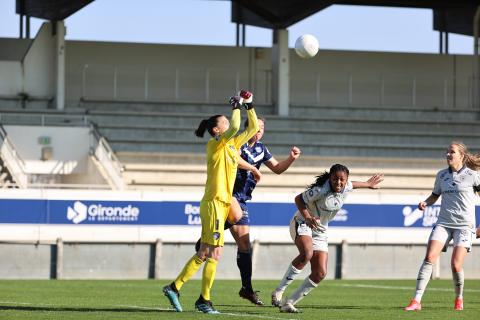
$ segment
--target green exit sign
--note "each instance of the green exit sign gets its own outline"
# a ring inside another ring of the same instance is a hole
[[[43,145],[50,145],[51,143],[51,137],[47,136],[40,136],[42,137],[38,137],[38,144]]]

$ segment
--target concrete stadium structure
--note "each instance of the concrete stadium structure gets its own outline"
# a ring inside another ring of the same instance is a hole
[[[413,204],[428,195],[432,187],[435,173],[445,165],[442,159],[445,148],[452,139],[462,140],[474,150],[480,150],[479,112],[473,105],[474,84],[472,70],[473,56],[450,55],[322,51],[313,60],[300,60],[290,50],[290,102],[287,115],[277,112],[272,91],[272,51],[268,48],[245,48],[66,41],[62,53],[64,62],[52,61],[51,57],[62,43],[58,34],[52,37],[52,24],[45,24],[35,40],[0,39],[0,122],[7,127],[22,125],[22,139],[12,139],[18,143],[18,153],[28,160],[36,160],[39,155],[21,151],[34,148],[40,135],[33,126],[57,128],[48,134],[55,141],[61,126],[87,128],[93,122],[112,148],[123,167],[122,178],[127,190],[160,198],[166,193],[183,191],[199,200],[205,179],[204,150],[205,140],[195,138],[193,132],[201,119],[212,114],[230,112],[226,99],[242,87],[254,90],[258,113],[266,118],[267,130],[264,141],[278,159],[282,158],[294,144],[303,150],[302,158],[283,176],[275,176],[267,172],[256,193],[257,197],[291,199],[317,175],[336,161],[350,166],[353,179],[363,179],[376,172],[384,172],[387,177],[379,193],[359,192],[355,201],[385,203],[391,195]],[[185,229],[48,225],[32,226],[2,224],[0,255],[11,258],[1,259],[0,278],[168,278],[192,252],[191,244],[196,240],[196,234]],[[332,229],[331,244],[330,277],[345,278],[371,277],[369,261],[380,259],[385,262],[381,270],[374,270],[380,278],[414,278],[425,247],[428,229]],[[271,269],[271,265],[282,265],[295,251],[284,227],[278,230],[261,229],[257,238],[255,275],[259,278],[278,278],[284,270]],[[83,170],[81,176],[66,178],[65,188],[86,183],[107,186],[97,170]],[[231,238],[218,273],[220,278],[237,278]],[[64,66],[64,106],[58,109],[58,66]],[[469,277],[479,277],[477,259],[470,257],[467,267]],[[449,277],[447,259],[442,259],[436,274],[440,277]],[[79,149],[79,145],[64,142],[61,154],[71,154]],[[2,197],[32,197],[33,190],[26,190],[20,195],[14,190]],[[101,193],[105,198],[124,199],[127,193]],[[34,190],[51,197],[62,197],[62,190],[45,191]],[[175,232],[190,235],[179,241],[170,235]],[[70,196],[78,200],[87,191],[81,190]],[[86,151],[80,167],[89,168]],[[26,262],[32,259],[39,262],[34,266]],[[271,239],[279,231],[279,239]]]

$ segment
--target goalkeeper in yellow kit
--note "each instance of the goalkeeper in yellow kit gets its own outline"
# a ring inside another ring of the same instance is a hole
[[[205,265],[203,270],[201,295],[195,303],[195,308],[202,312],[212,314],[219,313],[213,306],[210,300],[210,291],[214,280],[217,264],[223,249],[224,241],[224,224],[227,218],[234,224],[242,215],[232,216],[237,210],[232,210],[229,217],[230,208],[232,203],[232,193],[236,177],[240,147],[248,141],[259,129],[257,117],[252,104],[253,96],[251,92],[241,90],[238,96],[231,97],[230,102],[233,108],[230,122],[224,115],[216,115],[202,121],[195,133],[198,137],[202,137],[207,130],[212,137],[208,142],[206,147],[207,153],[207,179],[205,187],[205,192],[200,204],[200,215],[202,224],[201,245],[199,250],[186,264],[181,272],[173,282],[162,289],[175,311],[181,312],[182,308],[179,299],[179,291],[185,282],[189,280],[199,269],[205,261]],[[242,104],[246,107],[248,119],[248,126],[245,131],[235,136],[240,127],[240,109]]]

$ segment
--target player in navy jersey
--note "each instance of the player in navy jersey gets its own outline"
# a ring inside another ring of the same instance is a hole
[[[257,185],[256,170],[245,170],[244,166],[240,165],[238,170],[234,187],[233,195],[238,201],[243,212],[242,218],[234,225],[230,227],[230,231],[236,242],[238,247],[237,256],[237,265],[240,271],[242,283],[242,287],[239,292],[240,297],[248,300],[257,305],[263,305],[257,294],[253,289],[251,280],[252,276],[252,264],[250,240],[250,228],[249,226],[250,222],[247,201],[251,200],[253,191]],[[264,144],[260,140],[264,133],[265,119],[258,119],[259,127],[259,131],[249,141],[240,148],[241,158],[258,170],[263,163],[274,173],[280,174],[287,170],[290,166],[299,156],[301,152],[299,148],[293,146],[290,151],[289,157],[280,162],[275,159]]]
[[[252,193],[261,177],[259,169],[262,164],[265,164],[273,173],[280,174],[287,170],[295,160],[299,157],[301,152],[299,148],[293,146],[290,151],[289,157],[280,162],[275,159],[264,144],[259,140],[263,137],[265,124],[265,119],[259,118],[258,120],[259,130],[249,141],[240,148],[241,159],[245,161],[239,160],[236,178],[233,191],[233,196],[238,202],[242,211],[242,218],[233,226],[226,221],[225,229],[230,228],[231,233],[236,242],[238,248],[237,255],[237,265],[241,273],[242,286],[239,292],[239,296],[257,305],[264,305],[258,296],[257,292],[253,290],[251,278],[252,278],[252,261],[250,239],[250,222],[248,208],[246,202],[252,198]],[[248,128],[248,120],[244,125]]]
[[[455,291],[454,310],[463,310],[463,296],[464,278],[463,265],[465,257],[471,249],[476,227],[475,214],[475,193],[480,191],[480,155],[473,155],[468,152],[467,148],[463,143],[454,141],[449,146],[446,153],[448,168],[438,171],[431,195],[417,206],[421,210],[434,204],[441,195],[442,199],[440,210],[437,221],[431,232],[428,242],[426,255],[418,273],[415,295],[405,310],[410,311],[421,310],[421,300],[433,271],[433,265],[437,260],[443,248],[447,246],[453,240],[453,251],[451,259],[451,268]]]

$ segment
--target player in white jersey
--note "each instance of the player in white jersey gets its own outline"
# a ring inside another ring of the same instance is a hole
[[[480,175],[477,171],[480,167],[480,155],[473,155],[468,152],[466,146],[460,142],[452,142],[447,149],[446,156],[448,168],[438,171],[432,193],[426,200],[419,203],[418,208],[423,211],[427,206],[433,205],[442,195],[441,206],[437,222],[433,228],[429,238],[426,255],[418,273],[415,295],[405,310],[410,311],[421,310],[421,300],[432,273],[433,265],[437,260],[443,248],[453,239],[453,251],[451,259],[451,267],[456,296],[454,304],[454,310],[463,310],[463,294],[464,280],[463,265],[465,257],[471,248],[475,233],[475,193],[480,190]]]
[[[299,255],[293,259],[280,283],[272,293],[272,305],[280,307],[281,312],[299,312],[294,305],[301,300],[325,278],[327,271],[328,247],[327,234],[328,224],[342,207],[349,191],[356,188],[365,188],[376,189],[383,179],[383,175],[376,174],[364,182],[348,181],[349,173],[348,168],[340,164],[335,164],[326,172],[317,177],[316,181],[303,192],[295,197],[295,203],[298,209],[291,220],[290,227],[291,235],[299,251]],[[301,285],[292,295],[281,302],[283,293],[287,287],[302,270],[309,261],[311,265],[311,272]]]

